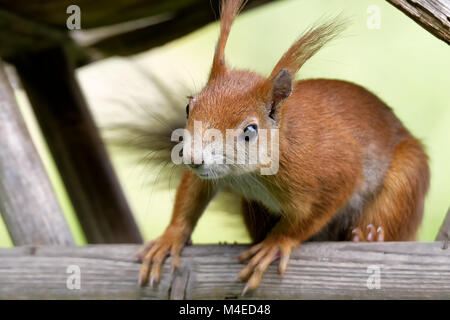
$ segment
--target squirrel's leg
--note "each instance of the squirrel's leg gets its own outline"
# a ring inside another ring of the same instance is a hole
[[[213,186],[206,180],[201,180],[190,171],[186,170],[178,187],[171,221],[162,236],[151,242],[143,246],[137,255],[138,259],[142,261],[142,265],[139,277],[139,283],[142,285],[146,283],[150,273],[150,283],[152,286],[154,282],[158,282],[161,275],[161,268],[166,256],[170,253],[172,260],[172,271],[179,265],[179,255],[181,250],[190,240],[190,236],[200,216],[215,193]]]
[[[422,147],[418,141],[411,137],[400,141],[394,148],[393,157],[389,168],[387,172],[381,188],[374,197],[367,205],[356,224],[349,231],[349,239],[354,239],[356,236],[358,241],[403,241],[414,240],[423,215],[423,208],[425,195],[427,191],[429,182],[429,171],[427,163],[427,158],[423,151]]]

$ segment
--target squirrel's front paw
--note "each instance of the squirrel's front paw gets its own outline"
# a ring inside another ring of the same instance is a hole
[[[180,257],[180,253],[185,244],[189,244],[191,238],[182,236],[182,233],[176,230],[172,230],[169,228],[162,236],[155,240],[149,242],[143,246],[136,255],[138,260],[142,262],[142,265],[139,276],[139,283],[141,286],[147,283],[150,274],[150,286],[158,282],[161,276],[161,269],[165,259],[169,253],[172,259],[172,273],[179,265]]]
[[[280,258],[279,267],[279,271],[280,275],[283,275],[287,267],[290,255],[293,249],[299,244],[298,241],[284,237],[278,237],[274,239],[268,238],[262,242],[253,246],[249,249],[241,253],[238,258],[241,263],[250,260],[245,268],[243,268],[239,274],[239,279],[242,281],[247,281],[242,293],[243,296],[247,291],[256,289],[261,281],[263,274],[271,263],[278,258]]]

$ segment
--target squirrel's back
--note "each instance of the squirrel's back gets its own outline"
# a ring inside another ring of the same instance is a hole
[[[313,79],[299,81],[295,83],[292,94],[286,101],[282,117],[283,130],[291,135],[302,134],[302,128],[308,129],[315,128],[316,137],[326,138],[334,135],[337,131],[341,131],[354,139],[362,148],[367,147],[371,143],[388,150],[393,148],[396,142],[411,135],[389,107],[375,95],[366,89],[360,86],[347,81],[327,79]],[[313,134],[309,132],[309,137]]]

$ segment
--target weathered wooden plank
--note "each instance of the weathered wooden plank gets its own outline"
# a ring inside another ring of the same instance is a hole
[[[437,241],[441,240],[444,241],[449,241],[450,239],[450,208],[449,208],[445,217],[442,225],[436,238]]]
[[[41,161],[32,141],[15,100],[14,95],[3,66],[0,60],[0,210],[12,240],[15,245],[33,244],[38,245],[68,245],[75,243]]]
[[[70,247],[38,247],[8,254],[14,249],[0,249],[0,299],[28,299],[49,298],[72,299],[209,299],[240,298],[255,299],[440,299],[450,299],[450,250],[442,249],[441,242],[423,243],[408,242],[364,243],[336,242],[332,243],[305,243],[293,253],[288,270],[283,278],[278,275],[276,265],[270,266],[257,290],[241,297],[242,283],[235,278],[243,266],[237,262],[236,255],[247,247],[240,245],[206,245],[186,247],[182,253],[181,268],[173,275],[169,275],[170,259],[166,261],[161,282],[154,288],[137,286],[137,278],[140,265],[134,258],[138,245]],[[79,291],[66,288],[67,268],[71,265],[79,266],[81,278]],[[369,289],[367,284],[368,278],[379,267],[380,289]]]
[[[141,243],[142,239],[108,157],[107,153],[83,96],[75,78],[73,69],[62,48],[57,47],[23,57],[15,63],[20,78],[29,98],[35,114],[50,150],[56,163],[84,232],[89,243]]]
[[[435,36],[449,44],[450,44],[450,1],[446,0],[386,0],[407,15],[416,22]]]

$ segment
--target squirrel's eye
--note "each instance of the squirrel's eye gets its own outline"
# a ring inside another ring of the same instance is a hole
[[[190,117],[189,116],[189,106],[190,108],[189,104],[187,104],[186,109],[186,118]]]
[[[245,141],[250,141],[250,139],[254,138],[257,134],[258,128],[256,124],[252,124],[246,127],[245,126],[244,133]]]

